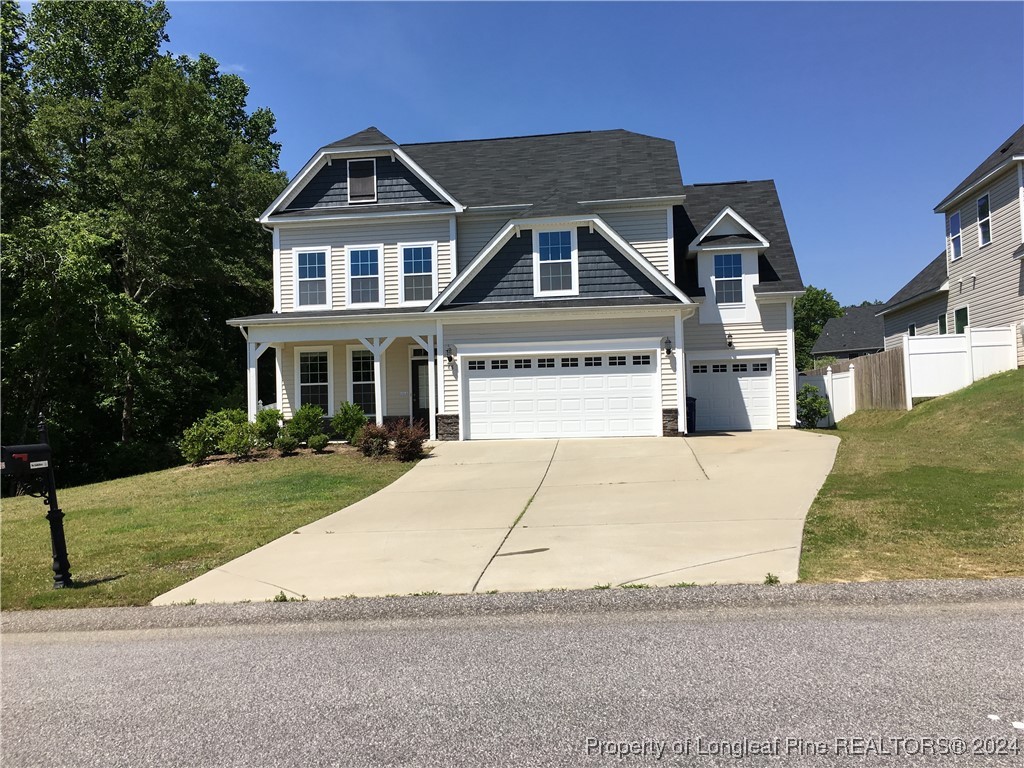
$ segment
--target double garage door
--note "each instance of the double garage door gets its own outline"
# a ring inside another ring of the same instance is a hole
[[[467,399],[465,435],[470,439],[638,436],[661,435],[659,356],[655,349],[626,352],[468,358],[464,364],[465,384],[464,395]]]
[[[775,383],[772,358],[749,360],[693,360],[688,362],[688,396],[696,398],[697,426],[698,431],[722,431],[772,429],[776,428],[775,409]]]

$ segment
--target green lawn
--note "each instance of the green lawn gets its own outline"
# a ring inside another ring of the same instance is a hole
[[[1024,371],[1019,370],[993,376],[959,392],[924,402],[909,412],[869,411],[854,413],[832,433],[842,438],[835,465],[809,512],[804,533],[800,575],[804,581],[854,581],[891,579],[1024,576]]]
[[[46,509],[38,498],[23,497],[4,499],[0,539],[0,607],[10,609],[143,605],[162,593],[290,531],[362,499],[403,475],[413,464],[368,460],[346,446],[323,455],[307,453],[264,461],[236,463],[223,460],[199,467],[183,467],[59,491],[73,577],[80,587],[53,591]]]

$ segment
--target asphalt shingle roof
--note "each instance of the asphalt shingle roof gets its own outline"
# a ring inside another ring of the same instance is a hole
[[[884,348],[884,320],[876,314],[884,308],[883,306],[847,307],[842,318],[832,318],[828,320],[812,350],[814,356],[860,351],[876,351]]]
[[[674,209],[674,234],[677,281],[684,292],[691,296],[704,296],[704,291],[698,287],[694,258],[687,258],[688,246],[705,227],[726,207],[730,207],[767,239],[770,245],[759,260],[760,284],[754,288],[756,293],[762,293],[804,290],[803,284],[774,181],[763,180],[690,185],[684,187],[686,201]],[[735,244],[751,244],[737,236]],[[721,240],[728,243],[733,236]]]
[[[1024,125],[1022,125],[970,174],[950,193],[936,206],[935,211],[940,212],[949,203],[964,191],[1015,155],[1024,154]]]
[[[325,146],[321,149],[355,148],[362,147],[390,145],[397,144],[375,127],[371,126],[361,131]]]
[[[946,252],[942,251],[923,269],[886,302],[884,309],[876,309],[877,312],[890,311],[900,305],[931,294],[938,290],[947,279],[946,258]]]

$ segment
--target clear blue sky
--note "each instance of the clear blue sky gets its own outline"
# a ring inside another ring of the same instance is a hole
[[[402,4],[170,2],[169,51],[194,55],[205,51],[249,82],[251,106],[267,106],[277,115],[282,168],[292,176],[318,147],[374,124],[399,143],[622,127],[676,141],[685,183],[775,178],[805,282],[827,288],[844,304],[889,297],[943,248],[944,224],[931,208],[1024,121],[1024,3],[729,3]]]

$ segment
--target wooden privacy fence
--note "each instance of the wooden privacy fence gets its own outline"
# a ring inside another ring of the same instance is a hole
[[[840,408],[833,404],[832,410],[840,418],[855,410],[871,409],[888,410],[909,410],[903,348],[896,347],[882,352],[849,360],[839,361],[831,366],[815,369],[801,373],[802,380],[814,384],[839,374],[852,374],[853,404],[847,413],[839,414]],[[828,392],[829,398],[833,396],[833,392]]]

